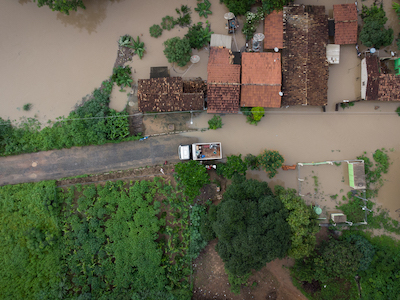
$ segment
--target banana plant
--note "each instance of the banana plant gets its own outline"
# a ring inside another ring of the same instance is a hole
[[[204,0],[204,2],[197,3],[197,8],[194,10],[198,12],[200,17],[203,16],[206,18],[208,18],[208,14],[209,15],[213,13],[209,10],[211,6],[211,4],[209,0]]]
[[[142,59],[145,50],[144,46],[144,42],[140,42],[139,36],[137,36],[137,41],[133,40],[133,47],[135,54],[138,54],[139,58]]]

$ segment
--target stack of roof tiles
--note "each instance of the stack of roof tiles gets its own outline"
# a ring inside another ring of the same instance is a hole
[[[368,76],[366,92],[366,100],[391,101],[400,101],[400,77],[393,74],[384,74],[380,72],[380,66],[379,57],[372,55],[367,55],[366,60],[367,70]]]
[[[283,15],[284,23],[284,46],[282,52],[282,89],[284,94],[282,98],[282,105],[307,105],[322,106],[327,104],[327,100],[328,76],[329,66],[326,60],[326,44],[328,44],[328,22],[324,6],[298,5],[294,5],[289,7],[284,7]]]
[[[210,47],[210,55],[207,68],[208,75],[207,84],[207,113],[237,113],[239,110],[240,84],[240,65],[233,64],[233,57],[232,52],[228,49],[220,47]]]
[[[144,112],[162,112],[179,111],[202,110],[204,105],[204,93],[184,93],[183,88],[183,80],[179,77],[169,77],[167,78],[160,78],[144,79],[138,80],[138,101],[139,111]]]
[[[357,44],[357,34],[358,26],[357,7],[353,2],[352,4],[345,4],[333,5],[333,14],[335,21],[335,44]]]
[[[272,49],[276,47],[282,50],[283,46],[283,11],[276,12],[278,11],[274,11],[266,16],[264,20],[264,36],[265,34],[264,43],[264,49]]]
[[[242,76],[241,99],[241,106],[246,107],[254,107],[258,106],[263,107],[270,107],[279,108],[281,105],[281,98],[279,94],[281,90],[281,81],[282,77],[281,72],[281,58],[280,53],[263,52],[261,53],[246,53],[248,52],[242,54]]]

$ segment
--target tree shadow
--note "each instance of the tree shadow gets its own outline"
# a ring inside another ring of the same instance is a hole
[[[85,10],[78,8],[78,11],[70,11],[69,16],[62,13],[57,13],[57,20],[59,20],[66,26],[73,26],[80,29],[78,31],[86,30],[90,34],[96,31],[97,26],[102,23],[105,19],[108,5],[121,2],[126,0],[87,0],[83,2],[87,9]],[[21,2],[30,1],[28,0],[18,0]]]

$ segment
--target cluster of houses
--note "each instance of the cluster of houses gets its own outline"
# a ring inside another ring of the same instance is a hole
[[[232,52],[229,43],[211,44],[207,68],[208,77],[206,87],[191,91],[185,90],[182,78],[172,78],[164,77],[139,80],[138,93],[139,110],[143,112],[154,111],[173,111],[200,110],[207,108],[207,113],[238,113],[241,107],[251,107],[278,108],[283,106],[306,105],[326,107],[327,103],[329,64],[337,64],[340,60],[340,45],[357,43],[358,23],[357,6],[353,4],[333,5],[333,19],[328,19],[324,6],[304,5],[292,5],[267,15],[264,21],[264,30],[263,51],[251,52]],[[368,52],[362,62],[362,100],[400,101],[400,80],[393,74],[382,70],[382,59]],[[394,64],[391,73],[400,70],[400,62],[387,58]]]

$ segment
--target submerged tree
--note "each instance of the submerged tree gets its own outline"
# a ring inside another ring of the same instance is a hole
[[[74,10],[72,11],[77,11],[78,6],[79,7],[83,9],[87,8],[83,5],[83,0],[37,0],[38,7],[41,7],[45,5],[47,6],[54,11],[58,11],[67,14],[65,15],[69,15],[69,11]],[[36,2],[36,0],[33,1]]]
[[[189,40],[186,38],[182,39],[179,37],[174,37],[164,42],[165,50],[164,48],[164,53],[168,60],[168,62],[172,63],[176,62],[180,67],[184,67],[190,61],[191,53],[191,48]]]

